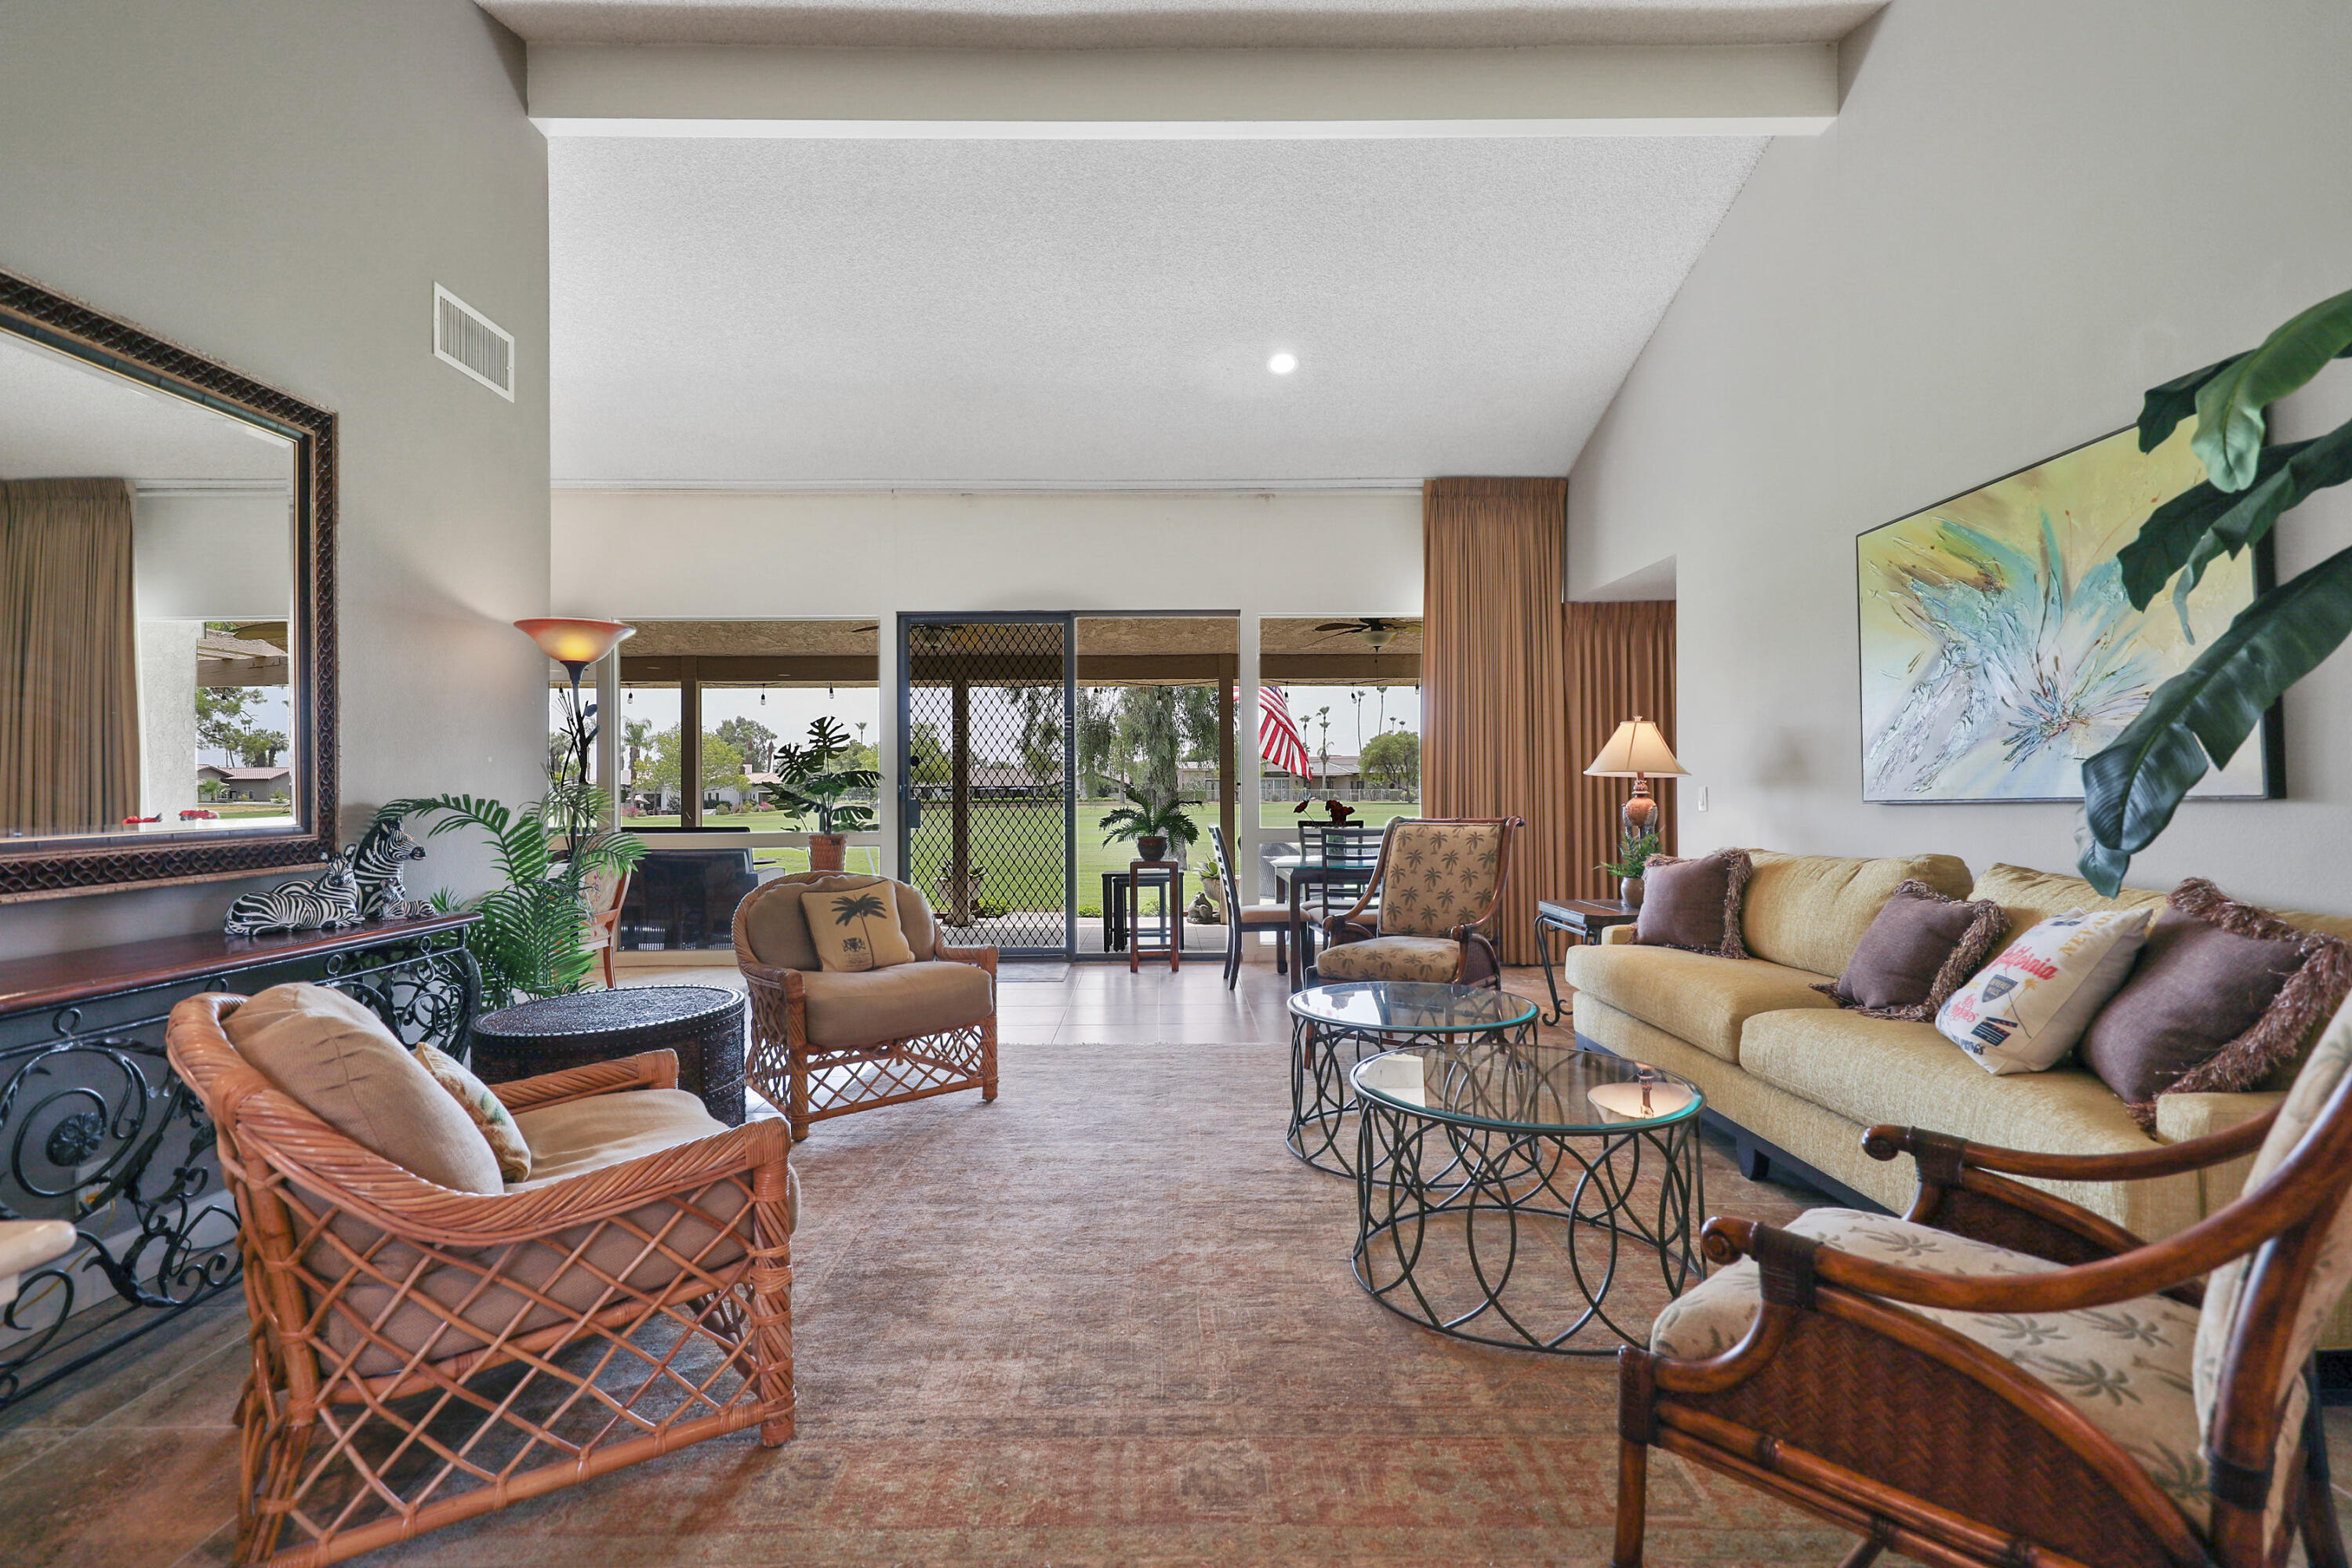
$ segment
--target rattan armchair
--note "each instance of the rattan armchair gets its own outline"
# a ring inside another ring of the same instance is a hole
[[[721,1435],[757,1426],[762,1446],[783,1443],[793,1430],[789,1250],[792,1203],[785,1130],[769,1121],[625,1157],[660,1137],[614,1144],[616,1163],[573,1151],[575,1173],[497,1194],[459,1193],[427,1182],[341,1135],[242,1058],[221,1026],[244,997],[204,994],[178,1004],[166,1029],[170,1060],[214,1120],[224,1178],[236,1203],[253,1361],[241,1405],[238,1563],[299,1568],[332,1563]],[[495,1086],[495,1093],[527,1129],[534,1112],[578,1106],[566,1126],[591,1118],[627,1125],[637,1107],[604,1103],[638,1090],[676,1089],[677,1058],[666,1050]]]
[[[1919,1195],[1906,1218],[1817,1210],[1783,1229],[1737,1219],[1710,1219],[1702,1243],[1721,1271],[1662,1311],[1649,1347],[1621,1350],[1617,1568],[1642,1563],[1648,1452],[1654,1446],[1726,1474],[1863,1536],[1845,1563],[1859,1568],[1887,1548],[1929,1564],[2050,1568],[2264,1568],[2284,1562],[2298,1533],[2314,1565],[2344,1564],[2308,1372],[2319,1329],[2352,1274],[2352,1008],[2332,1023],[2284,1103],[2259,1119],[2195,1141],[2116,1155],[2068,1156],[1994,1149],[1915,1129],[1873,1128],[1864,1145],[1879,1160],[1911,1153],[1921,1168]],[[2146,1180],[2210,1168],[2255,1154],[2242,1196],[2185,1231],[2151,1244],[2021,1181]]]
[[[1318,981],[1390,980],[1499,986],[1501,960],[1488,929],[1499,911],[1507,885],[1513,840],[1524,819],[1398,818],[1389,824],[1370,880],[1350,910],[1323,921],[1328,945],[1312,962]]]
[[[977,1088],[985,1102],[997,1099],[996,948],[949,945],[920,891],[906,883],[853,874],[821,872],[787,875],[765,882],[739,904],[732,927],[736,959],[750,993],[752,1032],[745,1075],[755,1089],[786,1115],[794,1141],[805,1140],[815,1121]],[[810,940],[801,897],[837,886],[889,887],[916,962],[858,973],[824,972]]]

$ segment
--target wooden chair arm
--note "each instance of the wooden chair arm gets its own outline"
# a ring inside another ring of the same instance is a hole
[[[1372,940],[1377,936],[1377,928],[1352,920],[1348,916],[1330,916],[1322,922],[1327,946],[1341,945],[1349,942]]]
[[[992,946],[956,946],[942,942],[935,944],[935,956],[939,961],[966,963],[983,969],[992,977],[999,973],[999,950]]]
[[[2266,1135],[2276,1114],[2276,1106],[2261,1115],[2219,1132],[2179,1143],[2116,1153],[2081,1155],[2044,1153],[1978,1144],[1925,1129],[1883,1125],[1872,1127],[1864,1136],[1864,1151],[1875,1160],[1889,1161],[1905,1152],[1916,1156],[1924,1179],[1943,1179],[1970,1169],[2046,1179],[2097,1182],[2148,1179],[2195,1171],[2254,1152]]]
[[[510,1194],[478,1194],[443,1189],[337,1136],[332,1145],[317,1144],[303,1129],[268,1125],[277,1119],[248,1106],[239,1134],[256,1133],[262,1156],[298,1187],[313,1191],[390,1233],[447,1247],[491,1247],[541,1238],[558,1231],[614,1216],[667,1199],[687,1197],[729,1176],[751,1175],[754,1188],[766,1184],[780,1203],[788,1188],[789,1124],[766,1119],[548,1184]]]
[[[1917,1269],[1859,1258],[1753,1221],[1718,1216],[1706,1222],[1701,1243],[1710,1262],[1727,1265],[1769,1245],[1777,1254],[1809,1250],[1814,1275],[1822,1281],[1893,1301],[1958,1311],[2021,1313],[2076,1310],[2165,1292],[2201,1278],[2224,1262],[2254,1251],[2323,1201],[2333,1201],[2334,1190],[2313,1184],[2301,1193],[2283,1182],[2231,1205],[2168,1238],[2094,1261],[2029,1275],[1963,1276]]]
[[[572,1068],[489,1086],[493,1093],[509,1111],[520,1111],[561,1104],[605,1093],[646,1089],[677,1089],[679,1072],[676,1052],[666,1048],[614,1060]]]

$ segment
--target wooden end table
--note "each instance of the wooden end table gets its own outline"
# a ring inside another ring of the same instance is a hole
[[[1168,959],[1171,972],[1181,968],[1183,869],[1181,860],[1134,860],[1129,868],[1126,892],[1128,950],[1131,973],[1139,972],[1141,959]],[[1164,946],[1146,947],[1147,933],[1141,921],[1140,893],[1146,885],[1160,887],[1162,896],[1160,930],[1150,934],[1165,936]]]
[[[1599,943],[1602,932],[1611,927],[1636,922],[1639,910],[1616,901],[1565,900],[1538,900],[1534,924],[1552,1010],[1544,1022],[1557,1026],[1568,1013],[1556,984],[1549,938],[1553,932],[1568,932],[1585,944]]]

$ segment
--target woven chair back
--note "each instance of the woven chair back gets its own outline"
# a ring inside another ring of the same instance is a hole
[[[930,906],[920,890],[907,883],[860,873],[838,872],[789,873],[762,883],[738,904],[733,923],[733,941],[739,964],[746,961],[772,967],[814,972],[822,968],[801,899],[809,892],[887,885],[893,890],[901,927],[918,963],[934,960],[940,937]]]

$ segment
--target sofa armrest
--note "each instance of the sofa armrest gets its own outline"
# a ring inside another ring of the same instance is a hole
[[[1633,924],[1626,923],[1610,926],[1601,931],[1600,941],[1601,945],[1633,944],[1635,929]]]
[[[2284,1100],[2284,1091],[2222,1093],[2174,1093],[2158,1095],[2156,1103],[2156,1134],[2166,1143],[2179,1143],[2221,1132],[2266,1115]],[[2251,1151],[2244,1155],[2205,1167],[2199,1173],[2200,1191],[2200,1215],[2209,1215],[2235,1199],[2242,1190],[2253,1156]]]

